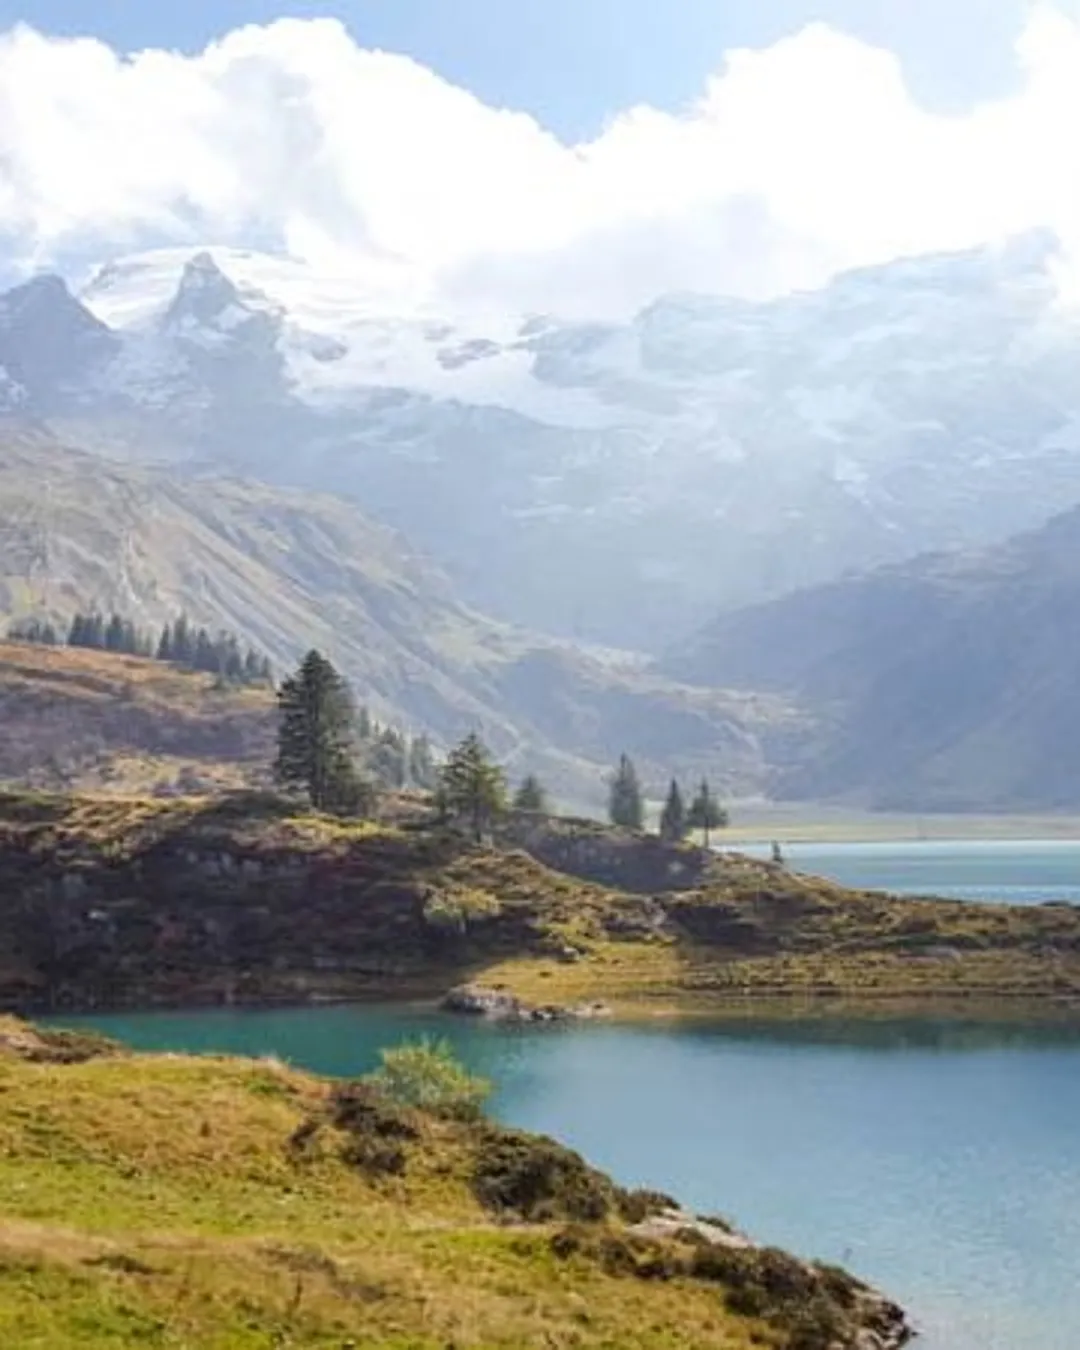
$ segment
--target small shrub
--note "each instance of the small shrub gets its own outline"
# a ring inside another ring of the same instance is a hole
[[[500,901],[488,892],[478,889],[463,889],[437,893],[429,897],[423,906],[423,916],[426,923],[438,930],[464,934],[470,924],[498,917],[502,909]]]
[[[614,1230],[575,1224],[560,1230],[551,1236],[550,1249],[555,1256],[564,1260],[576,1256],[595,1261],[608,1275],[646,1280],[665,1280],[674,1278],[682,1273],[682,1264],[676,1251],[665,1244],[640,1238]]]
[[[492,1129],[481,1139],[473,1173],[473,1190],[482,1205],[495,1212],[511,1212],[531,1221],[567,1219],[583,1222],[598,1222],[608,1217],[618,1206],[618,1190],[608,1178],[588,1166],[578,1154],[549,1139],[511,1130]]]
[[[678,1201],[663,1193],[645,1189],[621,1191],[618,1200],[621,1217],[627,1222],[633,1224],[640,1223],[653,1216],[667,1211],[679,1209]]]
[[[461,1119],[477,1118],[491,1091],[491,1083],[471,1074],[457,1059],[449,1043],[444,1040],[436,1041],[426,1037],[417,1041],[381,1051],[381,1067],[363,1081],[391,1103],[398,1106],[415,1108],[441,1115]]]
[[[407,1166],[407,1154],[401,1145],[371,1136],[357,1135],[349,1140],[341,1154],[343,1161],[371,1176],[399,1176],[405,1173]]]
[[[351,1134],[369,1136],[383,1139],[416,1140],[420,1133],[416,1122],[402,1107],[388,1100],[382,1092],[366,1081],[343,1084],[334,1093],[331,1104],[330,1119],[334,1126]]]
[[[697,1278],[725,1285],[727,1307],[736,1314],[764,1319],[788,1333],[787,1350],[829,1350],[850,1335],[846,1314],[857,1283],[840,1270],[811,1268],[780,1250],[730,1248],[718,1245],[697,1248],[691,1258],[690,1273]]]

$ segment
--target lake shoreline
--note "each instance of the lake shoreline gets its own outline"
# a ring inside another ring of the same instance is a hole
[[[435,821],[398,825],[297,815],[295,803],[273,800],[142,802],[74,796],[10,797],[0,818],[0,865],[6,898],[6,944],[0,941],[0,1007],[31,1015],[162,1008],[253,1007],[437,1000],[462,983],[493,985],[531,1007],[569,1009],[604,1003],[621,1020],[688,1017],[721,1020],[762,1011],[780,1016],[904,1016],[1058,1021],[1080,1010],[1080,911],[1070,906],[1011,906],[897,897],[730,852],[721,854],[645,834],[559,818],[510,817],[496,839],[480,843]]]
[[[769,1020],[779,1024],[817,1023],[822,1024],[911,1022],[929,1026],[1080,1027],[1080,999],[1043,1000],[1004,993],[991,997],[918,999],[901,994],[862,999],[775,992],[744,997],[717,999],[676,998],[604,1000],[604,1018],[575,1016],[573,1005],[552,1004],[566,1014],[547,1021],[528,1021],[529,1025],[563,1029],[595,1022],[626,1027],[657,1025],[737,1026],[741,1022]],[[394,993],[383,987],[299,995],[295,991],[228,998],[210,996],[178,999],[72,1001],[59,1006],[31,1002],[3,1010],[17,1016],[59,1023],[66,1017],[232,1012],[250,1014],[341,1008],[374,1009],[435,1014],[447,1022],[497,1022],[503,1019],[454,1012],[442,1006],[452,986],[440,982],[421,990]]]

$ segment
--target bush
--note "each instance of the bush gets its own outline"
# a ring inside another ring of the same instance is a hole
[[[619,1207],[622,1219],[631,1224],[640,1223],[655,1215],[680,1208],[678,1200],[664,1193],[646,1189],[623,1190],[619,1195]]]
[[[357,1135],[346,1144],[341,1155],[344,1162],[371,1177],[404,1175],[407,1167],[407,1154],[401,1146],[378,1139]]]
[[[789,1333],[788,1350],[830,1350],[836,1343],[843,1343],[850,1330],[846,1315],[853,1299],[854,1281],[836,1269],[809,1267],[786,1253],[773,1249],[743,1249],[712,1246],[696,1250],[691,1258],[690,1273],[697,1278],[726,1285],[726,1302],[730,1310],[743,1316],[762,1317]]]
[[[497,917],[501,912],[501,904],[496,897],[485,891],[477,889],[464,889],[434,894],[424,903],[423,914],[425,922],[437,929],[463,934],[470,923]]]
[[[578,1256],[594,1261],[609,1275],[647,1280],[668,1280],[683,1274],[682,1263],[676,1250],[668,1245],[609,1229],[577,1224],[558,1230],[550,1240],[550,1249],[555,1256],[563,1260]]]
[[[409,1107],[456,1118],[475,1118],[491,1092],[491,1083],[471,1074],[457,1059],[449,1043],[444,1040],[436,1041],[426,1037],[414,1042],[381,1051],[381,1067],[363,1080],[389,1102],[401,1107]]]
[[[491,1129],[481,1141],[474,1166],[473,1190],[482,1205],[497,1212],[512,1212],[525,1219],[536,1221],[567,1219],[583,1222],[596,1222],[604,1219],[618,1207],[619,1192],[608,1178],[588,1166],[578,1154],[552,1140],[512,1130]]]

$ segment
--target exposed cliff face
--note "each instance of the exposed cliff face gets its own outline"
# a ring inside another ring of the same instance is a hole
[[[716,862],[715,854],[687,843],[674,846],[653,835],[614,830],[589,820],[538,818],[522,813],[509,820],[500,830],[501,839],[525,849],[549,868],[631,893],[651,893],[686,890],[701,885]]]

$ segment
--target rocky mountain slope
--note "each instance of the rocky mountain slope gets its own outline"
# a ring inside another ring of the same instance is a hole
[[[708,771],[732,788],[761,783],[773,746],[804,733],[781,699],[682,688],[626,659],[588,652],[493,622],[460,603],[445,577],[392,530],[375,524],[346,502],[233,479],[173,475],[157,469],[112,463],[58,446],[46,434],[0,431],[0,617],[47,616],[63,621],[77,610],[115,610],[144,626],[156,626],[185,612],[195,623],[230,630],[268,653],[283,670],[311,645],[326,650],[349,676],[360,699],[384,720],[431,733],[444,745],[479,727],[514,775],[531,765],[570,800],[599,800],[608,766],[626,749],[659,789],[670,773]],[[51,681],[52,697],[61,696],[61,682]]]
[[[879,806],[913,809],[1048,809],[1080,806],[1080,510],[1072,510],[1041,527],[988,550],[936,554],[790,595],[776,601],[721,617],[665,661],[667,674],[705,683],[743,684],[799,700],[818,719],[819,739],[783,774],[781,792],[796,797],[853,796]]]
[[[1080,348],[1080,319],[1060,304],[1052,273],[1054,241],[1036,234],[999,249],[905,261],[840,277],[825,290],[760,304],[693,296],[663,298],[625,325],[568,323],[550,316],[397,311],[347,278],[324,278],[291,261],[227,249],[165,251],[115,260],[71,293],[56,279],[40,278],[0,299],[0,400],[12,415],[37,418],[81,446],[238,470],[264,480],[347,493],[440,559],[471,604],[533,627],[634,647],[661,647],[722,605],[754,601],[857,568],[956,543],[980,544],[1033,524],[1080,496],[1080,396],[1073,373]]]

